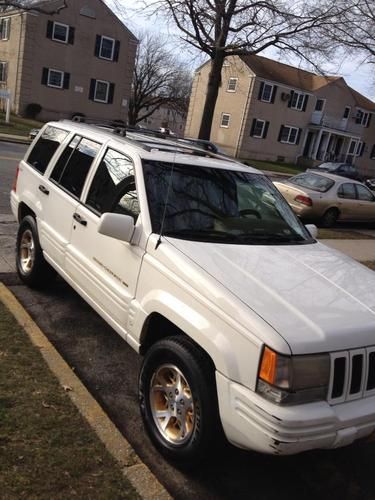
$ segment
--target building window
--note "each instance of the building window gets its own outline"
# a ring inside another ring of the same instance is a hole
[[[222,113],[221,118],[220,128],[221,127],[228,128],[229,126],[230,121],[230,117],[231,115],[227,113]]]
[[[0,19],[0,39],[3,40],[7,40],[9,39],[10,31],[10,18],[4,18]]]
[[[238,78],[229,78],[228,82],[227,91],[228,92],[236,92],[237,82],[238,82]]]
[[[252,125],[250,133],[250,137],[251,136],[255,138],[266,138],[268,130],[269,124],[269,122],[264,120],[254,119]]]
[[[272,100],[273,90],[274,86],[273,85],[262,82],[261,87],[260,96],[260,100],[266,102],[271,102]]]
[[[55,22],[54,21],[53,26],[52,39],[56,41],[59,41],[67,44],[68,40],[69,26],[61,23]]]
[[[280,131],[279,138],[279,142],[290,144],[298,144],[300,139],[301,129],[300,129],[296,127],[286,126],[282,125]]]
[[[90,99],[98,103],[113,104],[114,90],[115,85],[112,83],[107,81],[91,79],[89,100]]]
[[[306,109],[308,99],[308,95],[303,93],[292,91],[289,103],[289,107],[296,110],[301,111],[305,111]]]
[[[70,73],[64,72],[60,70],[48,68],[43,68],[42,77],[42,84],[53,88],[62,89],[69,89],[70,81]]]
[[[351,107],[350,106],[346,106],[344,111],[343,118],[346,119],[348,118],[351,110]]]
[[[356,148],[355,154],[357,155],[355,156],[360,156],[362,151],[363,146],[363,142],[362,141],[358,141]]]
[[[110,61],[118,61],[119,52],[120,46],[120,42],[112,38],[100,35],[96,35],[95,54],[96,57]]]
[[[51,87],[58,88],[63,88],[63,86],[64,72],[58,70],[50,69],[49,68],[48,73],[47,85]]]
[[[1,83],[5,83],[7,80],[7,67],[8,63],[6,62],[0,62],[0,81]]]
[[[361,110],[358,110],[357,112],[356,119],[356,123],[361,125],[364,127],[368,127],[370,119],[370,114],[369,112],[365,112]]]
[[[323,111],[325,104],[325,99],[317,99],[315,107],[315,111]]]

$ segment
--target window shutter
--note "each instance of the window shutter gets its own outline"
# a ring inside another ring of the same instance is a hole
[[[308,101],[309,97],[308,95],[305,95],[304,100],[303,107],[303,111],[306,111]]]
[[[53,31],[53,22],[49,20],[47,23],[47,30],[46,37],[50,39],[52,39]]]
[[[283,133],[284,125],[281,125],[279,134],[278,139],[279,143],[281,141],[282,133]]]
[[[299,127],[297,136],[296,141],[297,146],[299,144],[302,133],[302,129],[300,128]]]
[[[371,120],[372,116],[372,113],[369,114],[368,122],[366,126],[367,129],[370,125]]]
[[[63,88],[65,89],[69,89],[70,81],[70,73],[65,72],[64,75]]]
[[[265,124],[263,132],[263,136],[261,136],[265,139],[267,136],[268,131],[270,122],[268,121],[266,121]]]
[[[47,85],[48,79],[48,70],[49,72],[48,68],[44,67],[42,71],[42,77],[41,82],[43,85]]]
[[[119,58],[120,42],[121,41],[116,40],[114,50],[113,61],[117,62]]]
[[[109,91],[108,96],[108,104],[112,104],[113,103],[114,93],[115,84],[114,83],[110,83]]]
[[[274,103],[277,92],[277,88],[279,88],[275,85],[274,85],[272,94],[271,98],[271,102]]]
[[[261,82],[259,91],[258,100],[261,100],[263,92],[264,86],[264,82]]]
[[[73,45],[74,44],[75,32],[75,28],[73,27],[69,27],[68,42],[68,43]]]
[[[101,37],[100,35],[96,35],[95,50],[94,56],[99,57],[100,53]]]
[[[363,155],[366,144],[367,143],[363,142],[361,148],[359,155],[361,157]]]
[[[90,100],[94,100],[95,92],[96,81],[95,79],[91,79],[90,85],[89,98]]]
[[[250,134],[251,137],[252,135],[253,137],[255,128],[256,124],[256,120],[257,121],[254,117],[252,124]]]
[[[294,95],[294,91],[291,91],[290,97],[288,102],[288,106],[290,109],[291,105]]]
[[[11,18],[9,17],[8,19],[6,31],[6,38],[8,39],[10,38],[11,26]]]

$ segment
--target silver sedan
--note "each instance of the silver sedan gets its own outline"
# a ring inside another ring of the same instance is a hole
[[[296,214],[303,220],[319,221],[322,226],[331,227],[337,221],[375,221],[375,195],[365,185],[357,181],[326,173],[304,172],[281,182],[273,182],[277,188],[286,199]]]

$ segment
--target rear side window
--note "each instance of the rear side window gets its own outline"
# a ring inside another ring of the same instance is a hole
[[[51,175],[51,179],[77,198],[80,197],[85,181],[86,177],[95,158],[102,145],[95,142],[79,136],[75,136],[63,152],[56,164]]]
[[[29,155],[27,162],[42,174],[46,171],[48,165],[52,157],[61,143],[65,140],[68,135],[67,131],[56,128],[57,127],[48,126],[36,143]]]
[[[90,207],[100,215],[105,212],[111,212],[125,213],[136,218],[139,212],[138,200],[135,188],[134,169],[132,161],[123,154],[109,148],[99,165],[92,182],[86,201],[86,205]]]

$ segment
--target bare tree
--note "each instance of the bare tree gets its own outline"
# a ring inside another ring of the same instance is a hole
[[[363,55],[366,63],[375,64],[375,5],[374,0],[357,0],[354,4],[352,9],[345,11],[341,17],[340,22],[333,24],[330,32],[333,41],[342,45],[354,54],[359,53]]]
[[[281,50],[295,53],[313,64],[314,54],[319,53],[327,56],[330,46],[322,42],[322,38],[332,23],[337,21],[342,13],[351,8],[353,1],[347,0],[219,0],[143,0],[143,6],[153,14],[167,15],[180,30],[182,40],[207,55],[212,60],[203,115],[199,134],[200,138],[209,139],[214,111],[221,79],[221,71],[225,57],[232,55],[257,54],[271,47]]]
[[[165,48],[165,43],[161,38],[150,35],[141,35],[136,58],[133,79],[131,98],[129,104],[129,124],[134,125],[150,116],[163,105],[167,105],[172,108],[178,111],[186,111],[190,92],[191,76],[173,54]]]
[[[0,0],[0,11],[17,10],[31,11],[30,10],[47,14],[54,14],[67,7],[66,0],[6,0]]]

